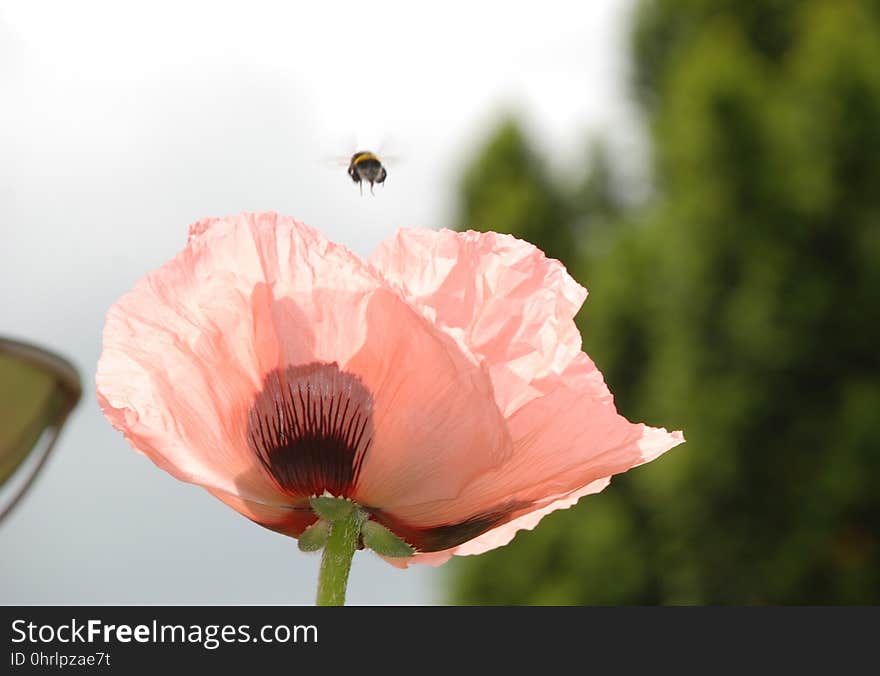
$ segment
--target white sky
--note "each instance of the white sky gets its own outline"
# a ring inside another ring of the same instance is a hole
[[[272,209],[303,219],[363,255],[399,226],[453,227],[455,173],[503,110],[519,111],[544,151],[563,164],[576,161],[590,132],[607,135],[625,165],[638,167],[639,134],[625,96],[626,22],[634,0],[416,3],[27,2],[0,3],[0,333],[31,340],[67,354],[79,367],[87,393],[40,481],[14,515],[0,526],[0,603],[312,603],[318,559],[299,553],[294,542],[250,524],[201,490],[176,481],[133,452],[101,416],[91,390],[105,310],[140,277],[174,255],[183,246],[187,224],[203,216]],[[440,599],[438,571],[420,567],[402,573],[366,554],[356,556],[348,598],[353,603],[424,603]],[[350,154],[356,146],[371,148],[381,144],[400,158],[375,197],[361,197],[342,167],[327,168],[327,157]]]

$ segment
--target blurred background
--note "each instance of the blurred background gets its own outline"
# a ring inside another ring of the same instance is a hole
[[[34,488],[0,528],[0,603],[312,603],[318,559],[299,553],[291,540],[254,526],[198,488],[177,482],[133,451],[102,417],[93,396],[93,376],[105,311],[135,281],[179,252],[192,220],[248,210],[276,210],[304,220],[364,256],[399,226],[464,227],[512,232],[562,260],[591,294],[578,318],[586,350],[603,370],[621,412],[630,419],[685,430],[688,444],[613,481],[610,488],[544,520],[505,548],[435,568],[398,571],[368,554],[357,555],[348,594],[352,603],[627,604],[847,604],[880,602],[880,279],[880,0],[598,0],[590,3],[546,2],[520,9],[509,3],[447,3],[428,14],[411,3],[359,3],[304,10],[289,3],[155,3],[141,9],[108,2],[4,3],[0,9],[0,334],[34,342],[67,356],[82,375],[84,395]],[[327,157],[351,155],[358,145],[400,156],[375,196],[360,196],[342,167],[327,168]]]

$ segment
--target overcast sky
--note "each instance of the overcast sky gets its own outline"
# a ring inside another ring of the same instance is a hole
[[[544,151],[561,163],[574,161],[591,132],[610,137],[623,162],[633,162],[638,135],[626,97],[626,31],[633,0],[513,2],[204,3],[32,2],[21,0],[0,6],[0,332],[65,353],[80,369],[86,393],[42,477],[16,512],[0,526],[0,603],[312,603],[319,558],[299,553],[294,541],[255,526],[196,487],[178,482],[135,453],[100,414],[92,388],[105,312],[140,277],[175,255],[184,244],[187,225],[202,217],[251,210],[276,210],[307,222],[364,256],[399,226],[453,227],[455,173],[501,113],[518,110]],[[366,552],[355,558],[349,590],[350,603],[430,603],[442,599],[441,570],[419,567],[400,572]],[[382,146],[399,158],[375,197],[361,197],[342,167],[329,166],[328,158],[350,154],[357,147]]]

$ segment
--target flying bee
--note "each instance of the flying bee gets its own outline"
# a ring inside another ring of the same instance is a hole
[[[352,155],[347,171],[350,177],[359,187],[362,195],[363,182],[369,182],[371,194],[373,194],[373,185],[376,183],[383,184],[387,176],[387,171],[378,157],[373,153],[369,151],[358,151]]]

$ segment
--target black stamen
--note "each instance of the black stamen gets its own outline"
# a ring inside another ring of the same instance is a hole
[[[372,396],[356,376],[340,371],[336,364],[316,363],[274,371],[266,376],[262,390],[257,396],[249,414],[248,442],[250,447],[264,468],[284,492],[297,497],[319,495],[328,492],[335,496],[349,497],[356,486],[363,462],[372,440]]]

